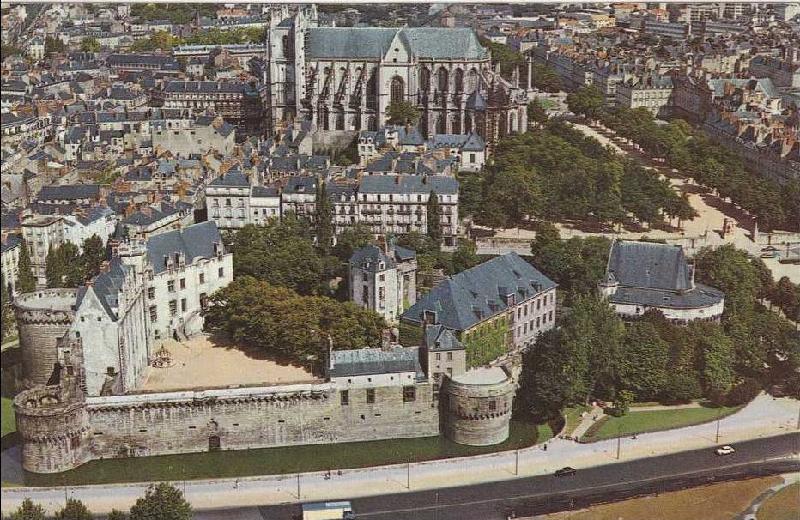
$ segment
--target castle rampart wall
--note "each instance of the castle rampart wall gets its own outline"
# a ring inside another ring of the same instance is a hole
[[[427,382],[415,384],[414,401],[409,401],[402,386],[374,387],[374,403],[367,403],[367,389],[349,389],[345,405],[339,392],[330,383],[118,396],[89,397],[79,405],[85,411],[88,428],[80,448],[86,450],[85,460],[131,456],[141,456],[224,450],[421,437],[439,435],[439,404],[433,400],[433,386]],[[32,443],[30,457],[22,460],[26,470],[42,472],[65,470],[75,466],[70,459],[64,462],[61,445]],[[48,422],[36,423],[21,410],[17,425],[26,440],[29,436],[27,432],[47,431]],[[50,422],[50,431],[58,431],[58,422]]]

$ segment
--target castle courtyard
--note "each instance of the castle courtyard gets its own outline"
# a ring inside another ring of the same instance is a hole
[[[269,358],[258,350],[242,348],[217,337],[205,334],[201,334],[182,342],[170,340],[161,343],[169,351],[171,364],[166,367],[148,366],[143,384],[136,390],[142,392],[161,392],[168,391],[262,385],[278,385],[319,381],[310,371],[298,366],[281,364]]]

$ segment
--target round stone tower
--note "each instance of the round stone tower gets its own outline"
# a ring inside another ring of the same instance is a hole
[[[43,385],[47,383],[58,360],[57,341],[66,334],[74,319],[77,294],[77,289],[58,288],[60,289],[45,289],[18,295],[14,301],[15,314],[18,327],[22,361],[22,375],[24,386]]]
[[[16,427],[21,439],[22,466],[25,470],[36,473],[56,473],[74,468],[90,460],[89,439],[91,433],[88,414],[83,394],[70,378],[60,385],[46,386],[39,386],[23,391],[14,398],[14,407],[16,418]]]
[[[509,434],[509,425],[516,385],[507,372],[500,367],[474,369],[453,378],[446,378],[443,391],[446,396],[445,413],[445,434],[451,440],[460,444],[479,446],[498,444],[506,440]]]

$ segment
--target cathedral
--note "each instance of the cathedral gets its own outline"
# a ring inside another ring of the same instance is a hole
[[[342,132],[377,129],[386,123],[388,107],[393,103],[405,101],[414,104],[421,112],[419,127],[426,138],[434,134],[468,134],[476,131],[491,147],[501,136],[524,131],[527,127],[527,94],[519,85],[518,73],[509,82],[492,68],[489,50],[481,45],[475,32],[469,28],[421,27],[386,28],[382,27],[318,27],[315,5],[300,6],[293,15],[285,5],[273,10],[267,32],[265,60],[261,69],[266,88],[268,125],[271,129],[283,122],[309,120],[321,132]]]

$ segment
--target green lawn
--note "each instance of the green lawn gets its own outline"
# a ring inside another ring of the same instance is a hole
[[[584,405],[579,405],[567,408],[562,411],[565,421],[565,425],[563,429],[563,435],[569,436],[581,422],[581,414],[589,409],[589,407]]]
[[[702,407],[656,411],[632,411],[621,417],[605,416],[592,426],[581,439],[584,442],[592,442],[616,437],[648,432],[659,431],[704,423],[726,416],[738,411],[741,407]]]
[[[2,413],[0,419],[2,433],[1,438],[15,431],[15,419],[13,407],[13,399],[8,397],[2,397]]]
[[[776,493],[768,498],[759,509],[756,516],[758,520],[796,520],[800,519],[800,483],[795,483],[781,489]]]
[[[474,455],[529,447],[537,442],[537,429],[542,432],[541,438],[547,437],[549,428],[512,421],[510,438],[505,442],[495,446],[475,447],[459,445],[440,437],[378,441],[332,445],[313,445],[238,451],[223,451],[178,455],[91,461],[74,470],[58,474],[25,474],[25,484],[35,486],[79,485],[104,483],[239,477],[269,474],[284,474],[352,468]]]

